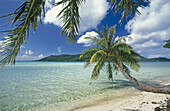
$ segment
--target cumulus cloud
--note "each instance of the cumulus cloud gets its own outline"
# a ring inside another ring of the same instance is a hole
[[[17,60],[22,61],[27,61],[34,60],[38,60],[45,57],[43,54],[35,55],[33,54],[35,53],[30,50],[27,51],[27,49],[24,54],[20,56],[17,56]]]
[[[109,8],[109,3],[105,0],[86,0],[86,2],[80,6],[80,15],[81,19],[80,28],[80,33],[85,31],[89,29],[95,28],[96,26],[100,24],[100,23],[104,18],[107,13],[107,12]],[[62,8],[61,4],[60,6],[58,6],[54,7],[47,11],[47,13],[45,15],[44,22],[45,24],[50,23],[58,26],[62,26],[63,24],[61,20],[60,20],[56,17],[61,10]],[[55,0],[55,2],[61,1],[59,0]],[[47,0],[50,1],[52,0]],[[49,1],[48,3],[50,3]]]
[[[52,2],[54,0],[46,0],[46,1],[45,5],[46,9],[51,9],[53,7]]]
[[[58,54],[59,53],[61,53],[61,46],[59,47],[57,47]]]
[[[17,60],[22,61],[27,61],[38,60],[44,57],[44,56],[45,55],[41,54],[37,56],[34,55],[34,56],[23,54],[25,55],[19,56],[18,55]]]
[[[38,55],[38,58],[44,58],[44,56],[45,55],[42,54]]]
[[[84,38],[89,37],[93,38],[98,37],[98,34],[96,32],[92,31],[90,32],[86,32],[84,36],[83,34],[77,41],[78,44],[84,44],[84,47],[87,47],[93,45],[91,40],[90,39],[86,39]]]
[[[32,55],[34,53],[30,50],[26,51],[28,50],[26,50],[25,53],[25,55]]]
[[[25,61],[38,60],[45,57],[43,54],[37,55],[39,56],[34,55],[30,55],[24,54],[20,56],[17,56],[17,60],[21,61]]]
[[[131,20],[128,22],[125,28],[127,29],[129,33],[132,33],[128,36],[131,36],[133,40],[127,42],[130,44],[134,47],[135,50],[139,52],[143,55],[147,57],[158,57],[162,56],[170,58],[170,57],[168,54],[168,49],[165,49],[161,47],[165,44],[163,41],[169,39],[170,37],[170,19],[169,21],[170,15],[170,1],[168,0],[152,0],[149,7],[143,8],[139,8],[141,14],[140,16],[136,16]]]

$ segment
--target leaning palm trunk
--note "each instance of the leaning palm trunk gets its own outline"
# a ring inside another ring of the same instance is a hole
[[[170,94],[170,88],[169,88],[165,86],[152,86],[139,81],[134,78],[130,75],[124,71],[115,63],[114,64],[121,72],[129,81],[138,87],[149,92],[159,93]]]

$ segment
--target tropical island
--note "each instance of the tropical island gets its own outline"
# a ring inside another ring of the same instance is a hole
[[[72,55],[66,54],[63,54],[59,55],[51,55],[43,58],[39,60],[35,60],[37,61],[41,61],[54,62],[86,62],[86,59],[85,58],[81,58],[80,60],[80,54]],[[170,62],[170,59],[164,58],[166,57],[152,58],[147,58],[140,56],[139,62]]]

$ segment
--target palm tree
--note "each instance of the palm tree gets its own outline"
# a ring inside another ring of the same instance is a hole
[[[36,31],[38,19],[40,19],[41,24],[42,22],[42,15],[45,15],[45,8],[44,10],[45,4],[45,0],[25,0],[25,2],[20,6],[12,13],[1,17],[0,18],[5,17],[12,17],[8,20],[11,24],[8,26],[12,28],[11,30],[1,31],[1,32],[5,34],[5,41],[1,44],[3,45],[0,50],[0,63],[2,69],[7,63],[9,63],[15,64],[15,61],[18,54],[20,50],[20,48],[22,44],[27,42],[29,35],[29,31],[31,27],[35,30],[32,31]],[[79,25],[80,21],[79,6],[87,0],[62,0],[59,2],[55,3],[55,6],[61,5],[64,7],[61,11],[58,16],[64,23],[64,24],[61,29],[61,35],[65,37],[68,42],[74,42],[76,39],[79,32]],[[142,7],[146,6],[149,2],[149,0],[110,0],[110,4],[115,13],[121,13],[122,17],[121,16],[120,22],[126,17],[128,16],[133,17],[135,14],[136,11],[138,15],[139,13],[140,15],[139,9],[138,11],[137,7]]]
[[[166,48],[170,48],[170,39],[165,41],[163,41],[167,43],[162,47]]]
[[[129,67],[136,71],[140,70],[139,69],[138,59],[140,58],[140,55],[133,51],[133,48],[124,42],[125,41],[125,37],[115,40],[115,26],[109,28],[108,26],[103,28],[104,31],[100,31],[96,29],[97,34],[98,32],[98,37],[86,37],[86,39],[89,39],[93,41],[97,46],[97,48],[93,48],[87,49],[80,55],[80,58],[87,58],[87,62],[85,66],[86,67],[93,63],[95,63],[95,65],[92,72],[91,79],[95,79],[99,76],[101,68],[107,63],[106,67],[108,76],[108,80],[109,79],[113,80],[113,71],[119,71],[131,82],[135,85],[147,91],[159,93],[166,93],[170,94],[170,89],[169,89],[165,87],[159,87],[147,85],[142,82],[140,82],[138,81],[129,74],[130,72]]]

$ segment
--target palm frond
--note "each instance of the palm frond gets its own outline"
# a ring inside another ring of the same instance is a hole
[[[79,8],[80,4],[81,4],[86,0],[62,0],[59,2],[55,3],[55,6],[63,5],[63,8],[58,15],[58,17],[64,22],[64,26],[63,24],[61,31],[61,35],[65,37],[68,42],[72,42],[76,40],[77,35],[79,32],[80,17],[79,12]]]
[[[4,31],[3,33],[5,33],[5,40],[3,41],[1,51],[2,49],[1,56],[1,68],[3,68],[5,64],[12,62],[10,63],[15,64],[17,54],[19,53],[20,47],[24,42],[26,43],[28,39],[29,35],[29,30],[32,25],[33,30],[35,31],[37,27],[37,23],[38,19],[39,18],[41,22],[41,13],[43,13],[42,11],[44,10],[45,0],[26,0],[24,3],[11,14],[9,14],[1,17],[11,17],[9,20],[11,23],[15,28],[11,30]]]
[[[112,71],[113,69],[111,64],[110,61],[109,61],[107,65],[107,68],[108,80],[112,80],[113,82],[113,72]]]
[[[101,49],[94,48],[90,48],[88,49],[87,49],[81,54],[79,58],[81,59],[82,58],[88,58],[92,56],[93,54],[99,50]]]
[[[90,63],[92,63],[96,61],[96,59],[97,61],[99,57],[107,54],[105,52],[104,50],[99,50],[95,53],[94,53],[89,62]]]
[[[130,46],[125,43],[120,43],[116,44],[113,44],[112,48],[110,49],[114,50],[118,50],[123,52],[126,53],[130,54],[132,50],[133,50],[131,46]]]
[[[125,17],[127,18],[128,16],[133,17],[134,17],[135,13],[136,14],[140,15],[141,14],[139,10],[138,11],[138,7],[142,7],[146,6],[149,2],[149,0],[110,0],[110,3],[112,8],[115,12],[116,13],[121,13],[122,15],[121,20],[120,18],[119,23],[122,22]]]
[[[166,48],[170,48],[170,39],[165,41],[163,41],[167,43],[162,47]]]
[[[109,31],[110,35],[109,33],[109,37],[111,40],[114,36],[112,35],[115,35],[116,31],[116,25],[113,26],[109,28]]]
[[[119,71],[119,70],[113,63],[112,67],[113,65],[113,69],[115,73],[115,75],[117,75]]]
[[[90,65],[90,61],[89,63],[91,57],[93,57],[91,56],[99,50],[101,49],[94,48],[90,48],[88,49],[87,49],[81,54],[79,58],[82,59],[80,58],[85,58],[86,59],[86,63],[84,67],[85,68],[89,66]]]
[[[106,39],[106,36],[104,32],[102,31],[100,31],[96,28],[95,30],[97,34],[98,32],[99,36],[103,38],[104,36]]]
[[[106,57],[105,55],[104,55],[100,57],[94,67],[92,72],[91,79],[95,79],[99,76],[100,72],[100,71],[102,68],[104,64]]]
[[[89,37],[85,37],[84,39],[89,39],[92,43],[90,44],[95,44],[99,42],[100,40],[100,38],[96,37],[91,37],[93,36]]]
[[[122,59],[123,61],[124,62],[128,65],[133,69],[136,71],[139,71],[140,66],[139,63],[139,57],[140,59],[139,55],[140,54],[138,54],[133,51],[131,51],[131,54],[124,53],[120,56],[124,59]]]
[[[123,65],[123,69],[126,73],[130,74],[131,71],[129,69],[124,63]]]

